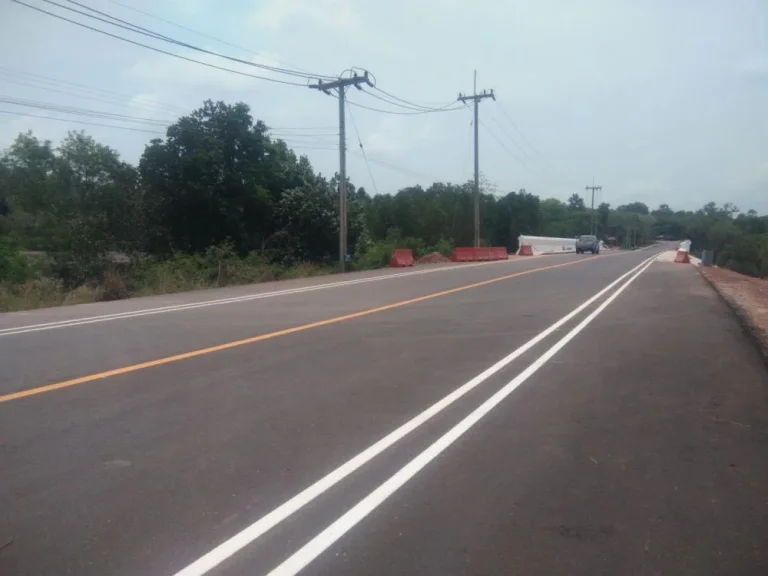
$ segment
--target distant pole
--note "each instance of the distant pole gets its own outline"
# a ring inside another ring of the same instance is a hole
[[[347,244],[347,193],[346,160],[345,115],[345,93],[346,89],[344,85],[340,85],[338,88],[339,99],[339,163],[340,167],[339,198],[339,253],[340,257],[339,262],[340,272],[344,273],[346,264]]]
[[[479,102],[485,98],[491,98],[495,100],[495,96],[493,90],[488,91],[484,90],[481,94],[477,94],[476,80],[477,74],[475,70],[474,77],[474,94],[465,96],[460,93],[458,99],[465,103],[469,100],[474,101],[474,246],[479,248],[480,242],[480,204],[479,199],[480,195],[479,176]]]
[[[340,166],[339,173],[340,177],[339,186],[339,266],[340,272],[344,272],[346,268],[347,240],[347,193],[346,160],[345,113],[345,94],[347,86],[354,86],[360,90],[360,84],[365,83],[372,87],[367,70],[363,76],[359,76],[355,73],[350,78],[343,78],[330,82],[317,81],[318,83],[308,87],[320,90],[329,95],[333,89],[337,90],[339,102],[339,160]]]
[[[594,207],[594,199],[596,190],[602,190],[602,186],[596,186],[594,183],[594,176],[592,186],[586,186],[584,190],[591,191],[591,235],[597,235],[597,228]]]

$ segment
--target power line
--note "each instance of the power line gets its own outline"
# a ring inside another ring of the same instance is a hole
[[[164,132],[155,131],[131,127],[97,123],[66,118],[60,118],[48,116],[26,113],[4,110],[0,110],[0,113],[17,116],[39,118],[93,126],[105,127],[132,131],[160,135],[164,135]]]
[[[35,82],[60,87],[70,87],[75,90],[92,94],[103,94],[113,100],[123,98],[131,100],[135,100],[135,95],[111,91],[72,82],[38,74],[15,70],[11,68],[0,66],[0,74],[20,77],[31,82]],[[143,105],[148,105],[181,111],[186,111],[188,110],[180,106],[156,101],[139,102]],[[26,85],[37,88],[47,90],[52,90],[47,87],[42,87],[26,84]],[[78,94],[67,92],[68,94],[82,98],[86,96]],[[14,80],[15,83],[21,84],[20,80]]]
[[[543,158],[543,155],[537,151],[537,150],[524,135],[517,125],[506,111],[500,102],[497,102],[497,104],[502,113],[510,123],[520,136],[522,139],[535,153]]]
[[[351,105],[364,109],[381,113],[396,115],[405,115],[409,116],[414,115],[421,115],[439,111],[446,112],[450,112],[465,109],[465,106],[457,106],[453,108],[447,108],[432,110],[428,110],[408,112],[404,112],[388,110],[384,110],[367,106],[356,102],[350,101],[348,98],[347,102]],[[370,95],[370,91],[365,93]]]
[[[522,140],[537,156],[542,166],[548,169],[557,175],[562,181],[572,183],[568,178],[564,177],[562,173],[541,153],[537,150],[527,138],[504,108],[500,102],[497,102],[498,106],[502,113],[519,135]]]
[[[305,84],[250,74],[245,72],[208,63],[197,60],[132,40],[82,23],[51,12],[28,4],[19,0],[10,0],[13,2],[42,13],[110,37],[166,55],[214,69],[216,69],[256,79],[293,86],[305,87]]]
[[[532,162],[536,162],[536,160],[531,156],[528,153],[515,139],[502,125],[489,110],[489,115],[491,119],[501,132],[505,136],[509,139],[522,154]]]
[[[171,123],[170,121],[139,117],[107,112],[45,102],[9,97],[0,95],[0,102],[7,104],[36,108],[75,115],[116,120],[120,121],[154,125],[163,127]]]
[[[248,48],[221,39],[207,33],[201,31],[158,16],[118,1],[119,0],[106,0],[114,4],[124,8],[178,28],[209,39],[219,43],[248,53],[256,56],[260,56],[258,53]],[[312,75],[310,72],[297,66],[284,62],[287,65],[291,66],[295,69],[306,73]],[[325,78],[333,78],[326,75]]]
[[[503,149],[523,167],[535,174],[539,174],[524,162],[519,156],[512,152],[506,144],[493,132],[489,126],[480,120],[479,125],[486,129],[486,130]]]
[[[374,86],[374,89],[391,98],[416,109],[422,109],[430,111],[440,111],[456,103],[453,101],[443,106],[435,107],[418,104],[398,97],[390,93],[385,91],[377,86]]]
[[[305,78],[316,78],[318,75],[257,63],[226,55],[199,47],[156,32],[88,6],[74,0],[65,0],[70,3],[105,17],[109,20],[68,7],[51,0],[43,0],[44,2],[104,23],[173,44],[242,64],[278,73]]]
[[[369,157],[368,161],[382,166],[390,169],[410,176],[414,176],[428,180],[438,181],[441,179],[436,179],[432,176],[427,175],[422,173],[405,168],[394,165],[385,161],[374,158]],[[353,153],[357,154],[360,156],[362,156],[354,151]]]
[[[107,104],[128,107],[134,107],[152,112],[159,112],[160,110],[156,108],[147,107],[141,103],[129,103],[117,101],[101,96],[82,94],[50,87],[41,86],[15,79],[4,78],[4,81],[23,86],[31,87],[49,92],[53,92],[76,97],[76,98],[90,100]]]
[[[366,155],[354,117],[352,113],[351,109],[349,109],[349,113],[358,142],[361,151],[364,159],[366,167],[370,177],[375,193],[378,194],[378,189]]]
[[[300,127],[267,127],[271,130],[291,131],[294,130],[333,130],[338,127],[332,126],[324,126],[308,127],[304,127],[298,126]],[[333,133],[333,135],[338,135],[337,133]]]
[[[389,104],[403,109],[420,113],[441,112],[450,111],[451,107],[458,109],[462,108],[461,106],[455,107],[456,101],[450,102],[441,107],[424,107],[419,105],[407,103],[407,105],[384,98],[367,90],[362,90],[372,97]],[[382,90],[377,88],[374,85],[374,89],[383,92]],[[396,97],[393,97],[397,100],[405,101]]]

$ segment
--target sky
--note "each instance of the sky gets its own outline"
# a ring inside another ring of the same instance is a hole
[[[184,42],[253,62],[336,77],[351,66],[370,70],[379,88],[408,101],[438,108],[455,101],[459,93],[472,93],[475,70],[478,90],[493,89],[497,98],[480,103],[480,171],[502,193],[523,188],[544,198],[566,199],[575,192],[587,197],[586,184],[603,186],[595,199],[615,206],[638,200],[653,208],[664,202],[676,209],[695,209],[712,200],[768,214],[768,2],[760,0],[472,0],[78,0],[86,5]],[[338,101],[316,90],[259,80],[190,63],[87,30],[7,0],[0,0],[0,98],[24,99],[153,120],[155,124],[89,118],[0,102],[0,149],[7,148],[19,132],[28,131],[57,143],[71,130],[83,130],[118,151],[124,160],[137,163],[148,140],[162,135],[163,127],[209,99],[248,103],[255,118],[261,119],[327,177],[338,171]],[[348,176],[371,193],[393,193],[402,187],[439,181],[462,182],[473,177],[472,108],[416,115],[382,113],[350,105],[347,114]],[[22,0],[27,3],[192,58],[278,79],[293,79],[143,37],[86,18],[40,0]],[[389,111],[404,111],[352,89],[348,101]],[[72,120],[102,123],[111,127],[76,124]],[[360,152],[360,142],[370,162],[370,173]],[[117,125],[151,132],[117,129]],[[77,10],[68,0],[55,0]]]

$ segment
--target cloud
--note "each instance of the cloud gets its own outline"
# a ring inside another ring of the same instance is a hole
[[[340,30],[350,30],[362,24],[360,18],[352,8],[350,0],[263,0],[250,17],[250,22],[253,27],[260,29],[281,29],[290,21],[303,19],[325,27]]]
[[[768,80],[768,56],[753,56],[743,60],[739,68],[742,74],[749,78]]]

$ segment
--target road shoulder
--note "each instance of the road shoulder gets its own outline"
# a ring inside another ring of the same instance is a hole
[[[761,353],[764,362],[768,367],[768,280],[755,278],[717,267],[698,267],[700,273],[733,311],[739,323]]]

